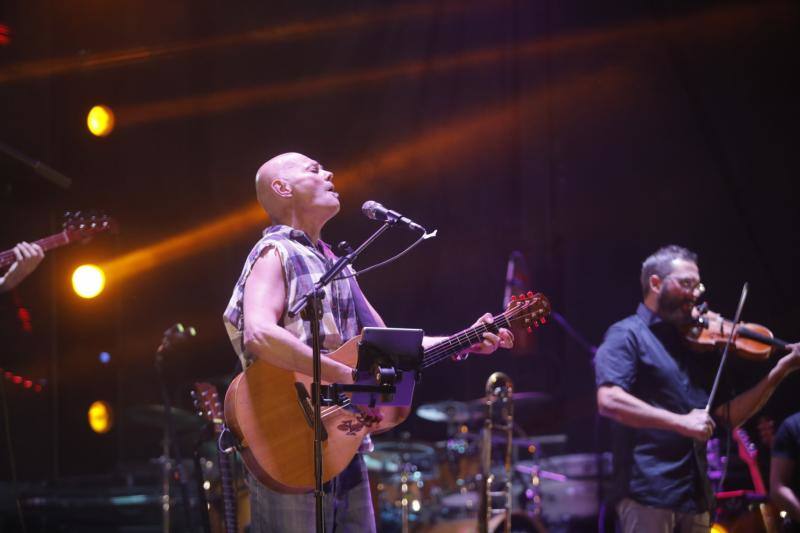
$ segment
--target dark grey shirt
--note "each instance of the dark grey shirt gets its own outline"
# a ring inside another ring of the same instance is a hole
[[[596,385],[616,385],[649,404],[675,413],[684,414],[695,408],[704,408],[708,400],[708,391],[713,381],[714,367],[720,358],[707,354],[697,354],[687,349],[676,327],[663,321],[641,303],[636,313],[612,325],[595,357]],[[614,481],[611,502],[628,497],[644,505],[684,512],[702,512],[713,508],[713,496],[706,472],[707,466],[705,445],[670,431],[655,429],[636,429],[612,422],[612,449],[614,457]]]
[[[795,466],[792,476],[790,488],[797,494],[800,495],[800,413],[796,413],[783,421],[778,430],[775,436],[772,451],[772,457],[781,457],[793,461]]]

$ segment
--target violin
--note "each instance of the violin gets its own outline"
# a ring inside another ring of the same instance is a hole
[[[724,318],[718,313],[708,310],[708,304],[704,303],[695,308],[694,316],[696,317],[685,333],[685,338],[691,347],[697,351],[708,351],[725,346],[733,329],[733,341],[730,349],[737,355],[743,358],[756,361],[763,361],[769,358],[774,349],[787,351],[787,342],[774,337],[773,333],[765,326],[753,323],[740,322],[736,325],[730,320]]]

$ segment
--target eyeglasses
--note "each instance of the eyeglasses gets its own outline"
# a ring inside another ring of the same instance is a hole
[[[671,279],[675,281],[682,289],[688,292],[696,292],[701,296],[706,290],[704,285],[701,281],[690,278],[679,278],[668,276],[664,279]]]

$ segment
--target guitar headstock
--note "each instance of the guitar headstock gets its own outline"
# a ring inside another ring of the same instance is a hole
[[[734,430],[733,436],[738,445],[738,452],[741,459],[746,462],[757,460],[758,452],[757,448],[754,443],[750,440],[749,436],[743,428],[739,427]]]
[[[71,212],[67,211],[64,216],[63,228],[69,238],[70,242],[86,240],[97,234],[110,231],[116,233],[117,225],[114,219],[104,214],[90,211],[86,212],[79,211]]]
[[[534,327],[539,327],[540,324],[546,324],[546,317],[550,314],[551,310],[550,302],[546,296],[540,293],[535,293],[530,291],[516,296],[511,296],[510,300],[506,309],[503,314],[510,323],[521,321],[523,326],[528,328],[529,332]]]
[[[191,394],[195,408],[199,416],[200,416],[213,424],[215,433],[218,434],[222,431],[224,423],[224,416],[222,406],[216,386],[207,382],[196,382]]]

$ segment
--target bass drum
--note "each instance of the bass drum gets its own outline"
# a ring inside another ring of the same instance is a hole
[[[419,533],[477,533],[478,529],[477,518],[469,518],[440,522],[421,528]],[[546,533],[546,529],[538,519],[533,519],[524,513],[518,512],[513,512],[511,519],[511,533]],[[493,517],[489,523],[488,531],[491,533],[503,533],[505,515],[501,514]]]

